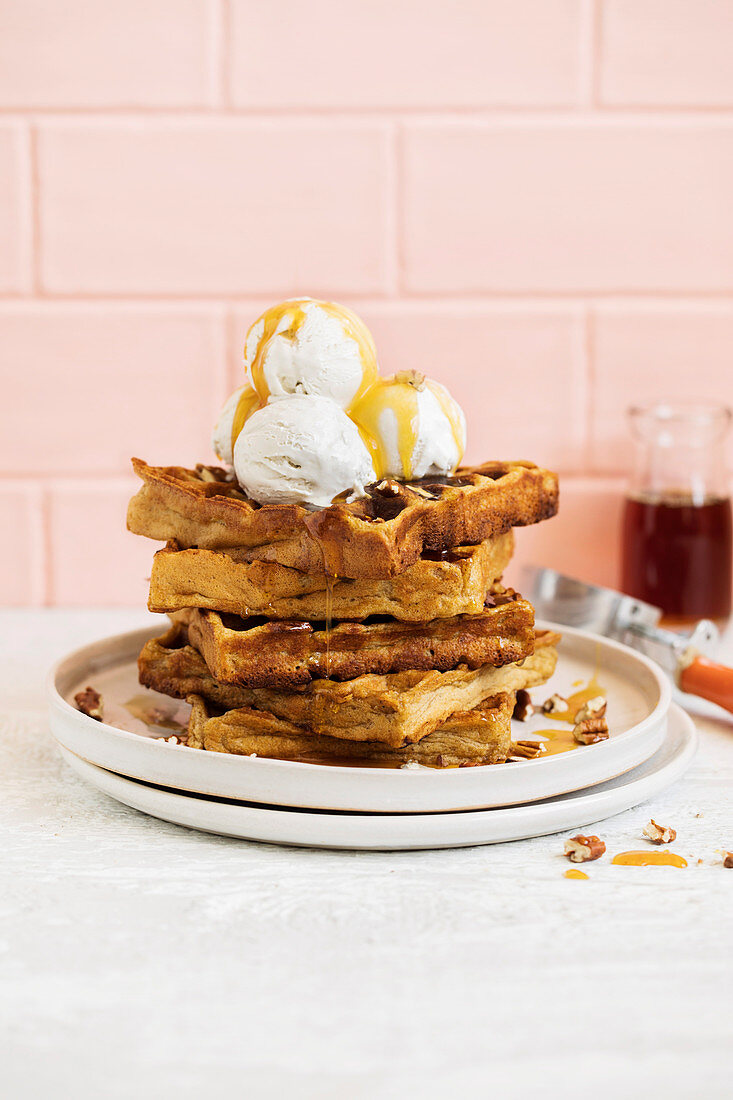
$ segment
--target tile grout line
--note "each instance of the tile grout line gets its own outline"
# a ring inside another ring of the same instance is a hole
[[[593,448],[595,409],[596,405],[596,319],[591,302],[585,302],[583,311],[584,326],[585,378],[586,382],[585,405],[586,436],[584,446],[584,466],[588,476],[595,476]]]
[[[102,107],[48,106],[0,107],[0,121],[68,124],[87,121],[96,124],[107,119],[110,123],[151,121],[164,122],[192,122],[313,123],[331,122],[364,125],[383,124],[398,118],[410,123],[445,124],[477,123],[491,125],[575,124],[592,120],[602,126],[634,120],[640,125],[667,124],[671,122],[733,122],[733,103],[671,103],[632,101],[608,104],[600,102],[600,72],[583,71],[581,82],[587,96],[594,95],[594,101],[565,104],[476,105],[463,107],[440,106],[409,107],[404,105],[318,108],[309,106],[245,107],[229,103],[231,95],[226,45],[219,51],[215,35],[212,42],[212,58],[221,54],[216,81],[211,77],[209,96],[219,82],[227,102],[154,106],[145,108],[132,104]]]
[[[577,108],[579,112],[585,112],[592,108],[594,99],[594,72],[595,62],[594,45],[596,9],[595,0],[582,0],[580,11],[577,46],[578,54]]]
[[[603,108],[602,95],[603,42],[604,36],[603,28],[604,10],[603,0],[591,0],[592,8],[591,30],[592,34],[591,47],[591,77],[590,100],[591,105],[597,109]]]
[[[725,305],[733,302],[733,286],[713,289],[693,289],[665,290],[658,288],[626,290],[618,287],[594,291],[577,287],[566,290],[554,290],[535,287],[520,290],[496,289],[453,289],[409,290],[402,288],[396,298],[386,291],[358,289],[352,286],[320,288],[325,293],[330,289],[345,297],[375,304],[394,304],[398,302],[415,306],[441,304],[452,307],[464,302],[474,306],[536,304],[541,303],[558,306],[571,305],[581,300],[609,304],[618,304],[629,307],[670,304],[693,307],[699,305]],[[274,295],[289,294],[288,290],[281,286],[248,291],[242,290],[168,292],[152,290],[135,293],[120,291],[40,291],[36,296],[46,305],[70,305],[91,306],[101,304],[120,307],[176,307],[203,308],[219,305],[237,305],[253,301],[267,303]],[[0,292],[0,306],[29,302],[29,294],[20,292]]]
[[[213,41],[212,59],[216,106],[224,113],[229,113],[231,109],[231,12],[229,0],[214,0],[214,6],[212,16],[212,31]]]

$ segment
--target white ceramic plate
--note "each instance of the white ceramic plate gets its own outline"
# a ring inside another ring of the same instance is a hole
[[[671,696],[670,683],[655,663],[623,645],[577,630],[564,628],[557,673],[540,690],[542,699],[556,690],[567,696],[577,681],[587,682],[597,671],[608,698],[608,717],[611,735],[607,741],[570,752],[529,761],[463,769],[395,769],[325,766],[203,752],[93,721],[70,704],[74,692],[90,683],[105,696],[105,705],[122,702],[144,690],[138,685],[135,659],[144,642],[155,632],[149,629],[111,637],[72,653],[51,671],[49,685],[51,730],[61,745],[92,764],[129,777],[189,792],[280,806],[381,813],[445,812],[505,806],[544,799],[604,782],[626,772],[648,759],[662,743]],[[533,730],[553,724],[541,716],[517,727],[515,738],[530,737]],[[170,700],[151,691],[151,695],[170,707]]]
[[[166,821],[208,832],[244,839],[299,846],[342,849],[395,850],[459,847],[517,840],[582,827],[628,809],[659,793],[682,775],[692,761],[697,745],[697,735],[690,716],[673,704],[663,744],[650,759],[628,773],[586,792],[563,795],[554,800],[499,809],[443,813],[382,815],[373,813],[357,814],[266,807],[181,793],[131,780],[96,767],[62,748],[62,755],[77,774],[93,786],[123,804]]]

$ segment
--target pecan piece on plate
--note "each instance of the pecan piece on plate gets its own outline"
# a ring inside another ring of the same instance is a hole
[[[535,708],[532,703],[530,693],[524,689],[519,689],[516,693],[516,701],[512,717],[516,720],[523,722],[529,720],[535,712]]]
[[[576,741],[582,744],[593,744],[608,738],[609,733],[606,718],[606,700],[601,696],[596,696],[585,703],[576,714],[573,734]]]
[[[534,759],[542,755],[546,750],[544,744],[541,742],[526,740],[511,743],[510,751],[507,759],[510,761],[529,759]]]
[[[85,690],[76,694],[74,700],[78,709],[85,714],[97,721],[103,721],[103,698],[97,691],[88,685]]]
[[[546,700],[541,707],[542,713],[550,715],[566,711],[568,706],[567,699],[556,692]]]

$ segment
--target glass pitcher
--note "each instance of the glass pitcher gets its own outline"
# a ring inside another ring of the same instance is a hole
[[[731,613],[731,580],[733,565],[731,506],[725,458],[725,438],[731,422],[731,411],[723,406],[699,404],[673,405],[660,404],[629,408],[628,414],[635,448],[635,462],[624,508],[622,552],[622,588],[626,593],[662,609],[666,626],[685,626],[700,618],[710,618],[722,624]]]

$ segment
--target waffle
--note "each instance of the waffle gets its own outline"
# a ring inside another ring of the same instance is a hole
[[[265,711],[316,734],[325,734],[347,740],[376,741],[396,748],[419,741],[457,712],[473,709],[491,695],[528,688],[546,681],[554,673],[559,635],[544,630],[536,635],[534,653],[523,661],[498,668],[487,666],[472,670],[464,666],[447,672],[429,671],[407,671],[385,675],[365,675],[351,681],[315,680],[304,687],[287,690],[272,688],[251,688],[221,683],[212,676],[202,656],[187,641],[187,633],[182,623],[175,623],[165,635],[147,642],[137,660],[141,684],[180,699],[195,694],[226,711],[249,706]]]
[[[313,512],[299,505],[260,505],[247,498],[222,468],[199,466],[194,471],[178,467],[153,467],[136,458],[132,466],[144,484],[128,505],[128,527],[132,532],[166,542],[175,540],[182,548],[241,549],[250,560],[270,561],[305,572],[360,579],[394,577],[415,563],[425,551],[442,551],[456,546],[473,545],[515,527],[536,523],[555,514],[558,503],[557,475],[526,462],[494,462],[471,468],[460,468],[452,478],[428,478],[405,484],[388,479],[367,487],[367,496],[350,503],[345,500]]]
[[[328,611],[325,574],[306,574],[274,563],[240,560],[236,551],[222,552],[196,548],[182,549],[173,541],[155,554],[150,583],[149,610],[166,613],[186,608],[201,608],[247,616],[263,615],[271,619],[326,620]],[[455,548],[436,560],[422,558],[395,578],[333,581],[330,612],[334,619],[361,620],[373,615],[388,615],[405,622],[426,622],[433,619],[481,612],[487,591],[501,576],[512,555],[514,538],[512,530],[474,546]]]
[[[446,767],[488,765],[505,761],[511,746],[511,720],[515,694],[503,693],[488,697],[473,710],[452,715],[441,726],[417,743],[398,748],[390,748],[378,742],[350,741],[324,735],[316,736],[289,722],[265,711],[244,707],[217,714],[202,697],[194,695],[187,697],[192,706],[188,732],[188,745],[212,751],[321,764],[396,767],[411,763],[435,767]]]
[[[533,651],[533,606],[509,590],[500,589],[486,597],[487,605],[481,613],[421,623],[401,623],[392,619],[373,619],[362,623],[345,621],[335,623],[330,631],[316,628],[323,624],[289,620],[275,621],[226,615],[215,611],[191,609],[173,613],[173,617],[186,625],[191,643],[200,651],[215,678],[226,683],[237,683],[253,687],[295,687],[321,676],[346,681],[368,673],[385,674],[409,669],[445,671],[465,662],[471,669],[488,664],[496,666],[518,661]]]

